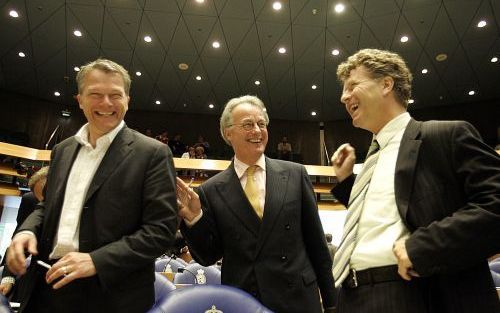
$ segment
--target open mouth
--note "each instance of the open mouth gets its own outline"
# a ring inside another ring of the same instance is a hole
[[[249,142],[254,143],[261,143],[262,141],[262,139],[249,139]]]
[[[111,116],[115,114],[115,112],[102,112],[96,111],[95,113],[100,116]]]

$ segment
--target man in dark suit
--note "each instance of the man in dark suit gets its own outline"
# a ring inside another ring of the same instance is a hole
[[[208,180],[198,188],[198,195],[178,178],[178,197],[182,205],[179,214],[183,219],[181,230],[188,243],[190,251],[195,260],[205,265],[213,264],[222,258],[222,283],[240,288],[250,293],[272,310],[285,313],[304,312],[322,312],[318,288],[325,308],[333,307],[335,292],[331,268],[332,263],[326,243],[311,183],[305,168],[301,165],[265,157],[264,152],[268,139],[267,127],[269,119],[261,100],[253,96],[245,96],[228,101],[220,119],[220,131],[225,141],[232,146],[235,156],[229,168]]]
[[[123,67],[109,60],[99,59],[83,67],[77,76],[79,94],[76,98],[88,121],[76,134],[53,148],[44,203],[27,218],[14,238],[8,252],[8,266],[15,273],[24,274],[25,249],[34,255],[26,278],[34,282],[22,297],[21,312],[146,312],[154,302],[154,260],[173,244],[177,219],[177,210],[175,190],[175,175],[171,152],[167,146],[126,127],[123,120],[129,101],[130,77]],[[48,270],[36,264],[37,259],[53,265]]]
[[[342,102],[353,119],[353,125],[373,133],[372,147],[361,171],[355,181],[353,170],[355,159],[354,148],[345,143],[333,154],[332,163],[340,183],[332,191],[337,198],[349,207],[343,237],[335,256],[333,272],[338,284],[342,284],[338,306],[339,312],[442,312],[446,313],[469,312],[487,313],[499,312],[500,307],[488,268],[487,258],[500,250],[500,157],[482,141],[477,131],[468,123],[460,121],[439,121],[417,122],[407,113],[407,104],[411,94],[411,74],[403,59],[395,53],[373,49],[365,49],[356,53],[339,66],[337,74],[343,85]]]

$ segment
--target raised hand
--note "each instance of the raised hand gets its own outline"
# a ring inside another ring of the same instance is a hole
[[[201,205],[198,194],[183,181],[179,178],[176,178],[176,183],[177,201],[179,206],[179,210],[178,215],[182,218],[191,221],[201,213]]]
[[[344,179],[348,177],[353,173],[353,169],[356,159],[355,150],[349,143],[343,144],[336,150],[331,159],[331,162],[336,175],[339,182],[343,181]]]

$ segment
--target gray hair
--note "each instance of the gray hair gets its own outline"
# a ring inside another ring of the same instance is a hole
[[[49,169],[49,166],[45,166],[40,169],[32,175],[28,182],[28,186],[32,191],[35,185],[35,184],[42,180],[45,180],[47,177]]]
[[[253,106],[260,108],[264,117],[266,124],[269,124],[269,118],[264,103],[258,97],[250,95],[247,95],[236,98],[233,98],[228,101],[225,106],[222,114],[220,120],[220,132],[222,137],[227,144],[232,145],[225,136],[224,132],[226,128],[230,127],[233,123],[232,116],[232,111],[239,105],[247,103]]]
[[[125,68],[117,63],[107,59],[102,59],[100,58],[81,67],[81,68],[76,77],[77,84],[79,94],[81,94],[84,88],[84,79],[91,71],[95,69],[100,70],[106,73],[115,73],[121,76],[123,80],[125,92],[128,97],[130,89],[131,84],[131,80],[130,76]]]

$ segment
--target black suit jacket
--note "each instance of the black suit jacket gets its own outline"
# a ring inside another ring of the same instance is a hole
[[[411,234],[406,244],[407,251],[416,271],[422,276],[427,278],[430,306],[437,312],[479,312],[483,313],[498,312],[500,308],[486,259],[500,250],[500,156],[483,142],[473,126],[466,122],[456,121],[437,121],[419,122],[411,119],[402,138],[396,165],[395,182],[396,202],[400,216]],[[354,179],[353,175],[331,190],[337,198],[346,205]]]
[[[173,244],[176,230],[177,214],[175,187],[175,173],[171,153],[168,146],[125,127],[117,135],[106,153],[93,178],[86,195],[80,221],[79,240],[79,252],[89,252],[97,271],[96,276],[73,281],[71,284],[81,284],[82,304],[86,306],[86,312],[145,312],[154,302],[154,260]],[[61,212],[69,172],[80,147],[79,143],[72,137],[53,147],[51,159],[51,164],[48,176],[45,203],[31,214],[18,231],[29,230],[37,235],[39,254],[31,263],[39,259],[47,261],[52,250]],[[39,266],[31,266],[27,274],[30,278],[41,277],[39,271],[44,273],[45,269]],[[33,284],[23,297],[25,305],[33,289]]]
[[[233,165],[201,185],[198,190],[203,209],[203,217],[190,229],[183,223],[180,228],[187,240],[191,253],[198,262],[205,265],[213,264],[222,257],[222,283],[240,288],[256,296],[264,305],[277,312],[322,312],[319,300],[318,285],[320,289],[324,306],[328,307],[333,306],[335,294],[334,283],[331,270],[332,264],[318,212],[315,197],[309,177],[304,167],[294,163],[266,158],[266,195],[264,213],[262,221],[257,216],[245,195]]]

